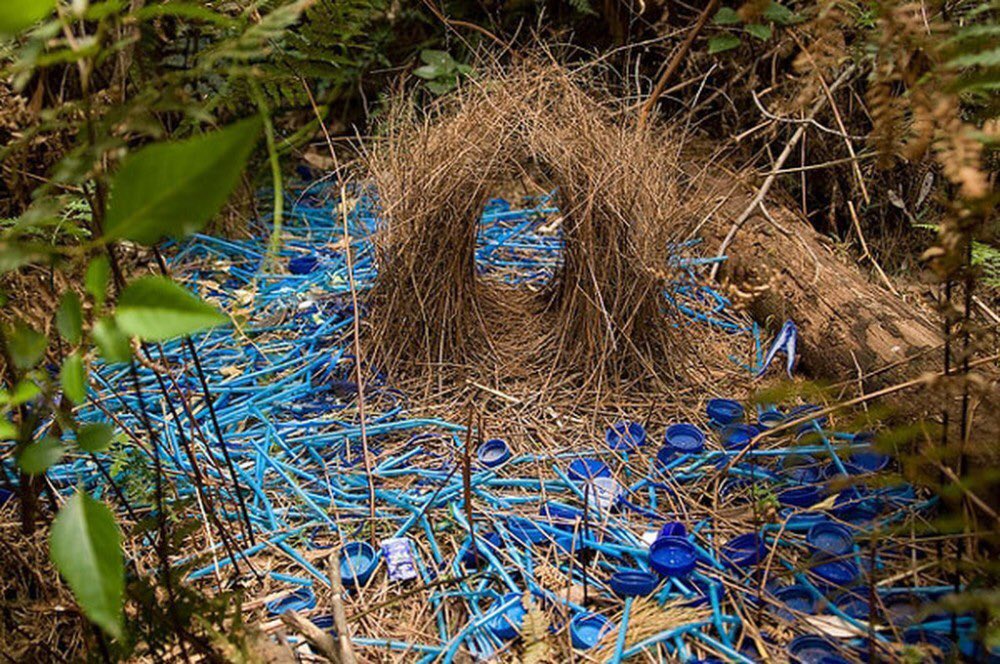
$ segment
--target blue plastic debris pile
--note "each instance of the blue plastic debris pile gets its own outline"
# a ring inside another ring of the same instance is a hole
[[[934,582],[934,574],[900,574],[932,549],[917,538],[891,535],[894,528],[919,521],[935,504],[909,485],[881,481],[893,462],[867,434],[838,431],[829,415],[813,404],[754,406],[724,397],[707,400],[700,419],[647,430],[640,417],[612,423],[577,450],[547,454],[528,451],[515,439],[488,438],[472,455],[467,488],[462,478],[463,423],[410,417],[407,398],[372,370],[366,389],[368,464],[356,411],[355,360],[349,335],[353,319],[344,246],[351,245],[357,288],[370,289],[376,268],[370,238],[378,222],[377,204],[365,190],[352,190],[347,239],[330,190],[305,189],[290,200],[280,257],[287,269],[270,272],[265,239],[231,240],[201,236],[174,248],[171,269],[242,322],[196,338],[224,441],[217,440],[202,402],[181,417],[163,408],[151,369],[139,367],[146,408],[159,431],[162,458],[176,497],[194,498],[194,462],[215,491],[240,551],[231,558],[217,540],[186,561],[187,579],[211,589],[239,564],[266,576],[267,614],[298,610],[324,629],[333,629],[326,594],[325,550],[336,545],[349,611],[362,609],[367,597],[405,593],[421,606],[421,624],[363,620],[351,624],[356,647],[407,652],[414,660],[450,662],[462,652],[484,660],[516,651],[527,613],[525,595],[550,616],[553,643],[620,661],[645,652],[678,661],[762,661],[767,657],[803,662],[867,661],[872,651],[889,660],[904,645],[940,662],[957,653],[986,660],[976,649],[977,626],[971,617],[925,611],[953,587]],[[483,215],[477,255],[480,271],[511,283],[544,284],[558,267],[560,239],[547,221],[557,211],[545,197],[520,210],[492,200]],[[779,352],[792,371],[798,332],[789,322],[766,351],[758,328],[702,281],[702,267],[716,259],[698,259],[693,242],[677,248],[682,277],[665,294],[686,316],[684,324],[727,332],[748,349],[732,358],[749,376],[763,371]],[[97,366],[92,401],[81,417],[104,421],[110,411],[124,427],[139,427],[127,366]],[[80,457],[52,468],[48,479],[63,492],[82,484],[99,497],[110,492],[93,457]],[[696,608],[692,622],[630,629],[630,618],[649,605]],[[181,342],[164,344],[159,363],[175,368],[176,390],[198,395],[199,386]],[[98,461],[127,487],[143,463],[99,454]],[[245,540],[225,455],[231,457],[257,543]],[[193,431],[194,458],[186,450],[180,431]],[[474,498],[472,525],[463,501],[467,491]]]

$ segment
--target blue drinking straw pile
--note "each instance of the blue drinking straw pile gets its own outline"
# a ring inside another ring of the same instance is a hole
[[[323,550],[337,546],[349,617],[374,597],[399,600],[408,624],[363,619],[351,624],[354,646],[373,659],[379,649],[407,652],[415,660],[452,662],[462,651],[485,660],[519,648],[528,594],[548,617],[553,647],[565,654],[590,650],[616,662],[646,652],[683,661],[762,661],[765,654],[806,662],[858,661],[902,643],[938,657],[976,652],[973,618],[922,610],[953,587],[944,586],[920,538],[890,530],[921,523],[935,501],[898,479],[886,482],[894,463],[864,434],[838,431],[829,415],[812,404],[754,406],[707,395],[703,418],[649,431],[636,412],[633,421],[607,423],[608,431],[582,448],[545,454],[521,452],[504,439],[490,438],[472,458],[469,482],[475,524],[468,524],[461,466],[465,424],[409,416],[407,397],[378,374],[377,358],[367,358],[366,422],[378,539],[395,539],[392,570],[370,533],[371,505],[357,413],[350,282],[344,249],[349,241],[361,309],[376,272],[371,237],[378,224],[378,204],[368,189],[350,187],[346,241],[336,185],[315,185],[289,192],[277,270],[267,259],[269,217],[250,240],[199,235],[169,249],[172,274],[231,314],[235,323],[194,338],[223,439],[219,440],[184,342],[166,342],[151,360],[172,370],[166,389],[187,398],[168,409],[151,368],[138,366],[141,393],[156,432],[170,497],[189,499],[204,509],[194,483],[193,457],[237,548],[230,556],[205,522],[204,549],[179,561],[189,582],[214,589],[238,566],[250,591],[269,598],[257,610],[273,616],[294,608],[327,630],[334,624],[325,597],[329,583]],[[50,469],[47,479],[66,496],[80,486],[116,505],[105,472],[123,488],[135,508],[151,509],[150,453],[127,365],[98,365],[82,421],[113,421],[145,442],[142,448],[119,446],[94,458],[80,455]],[[482,217],[477,257],[482,275],[532,288],[548,282],[559,265],[561,244],[552,197],[544,196],[515,209],[501,199],[491,200]],[[681,275],[666,294],[693,327],[730,333],[736,362],[750,374],[759,370],[764,351],[759,329],[702,279],[707,264],[694,241],[672,247]],[[680,624],[631,620],[650,604],[700,608],[697,620]],[[231,476],[235,475],[255,538],[249,541]]]

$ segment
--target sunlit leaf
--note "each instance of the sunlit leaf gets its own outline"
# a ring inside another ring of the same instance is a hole
[[[720,25],[734,25],[739,24],[741,20],[738,14],[734,9],[727,7],[723,7],[718,10],[713,18],[713,23]]]
[[[82,358],[79,354],[75,353],[68,356],[65,360],[60,372],[60,382],[64,395],[76,404],[81,404],[85,402],[86,398],[86,369]]]
[[[82,323],[83,319],[82,306],[79,298],[75,292],[67,289],[61,300],[56,315],[57,328],[64,339],[71,344],[79,343],[82,333]]]
[[[29,27],[48,16],[53,10],[56,4],[56,0],[3,0],[0,4],[0,35],[10,35],[15,34]]]
[[[11,328],[5,330],[7,349],[14,363],[18,368],[27,369],[36,365],[43,357],[47,346],[48,340],[46,336],[33,330],[22,322],[18,322]]]
[[[769,25],[759,24],[751,24],[746,26],[745,27],[745,31],[758,39],[762,41],[766,41],[770,39],[772,35],[772,30]]]
[[[26,445],[18,456],[17,461],[19,466],[24,473],[31,475],[37,475],[43,473],[51,466],[59,461],[65,453],[65,448],[57,438],[50,436],[46,436],[40,440]]]
[[[201,300],[168,278],[155,276],[141,278],[129,284],[120,297],[115,315],[119,326],[126,333],[147,340],[158,341],[196,332],[226,323],[228,318],[211,305]]]
[[[110,424],[104,423],[92,423],[81,426],[77,433],[77,441],[81,449],[90,452],[99,452],[107,449],[110,445],[114,435],[114,429]]]
[[[131,348],[128,336],[122,332],[113,319],[109,318],[102,318],[95,323],[92,332],[93,337],[103,357],[110,362],[127,362],[131,357]]]

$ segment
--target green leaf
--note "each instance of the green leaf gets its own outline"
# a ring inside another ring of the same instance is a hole
[[[734,9],[727,7],[723,7],[718,10],[713,18],[713,23],[720,25],[734,25],[739,24],[741,20],[738,14]]]
[[[456,82],[453,76],[439,80],[429,81],[426,84],[427,88],[434,94],[439,95],[449,92],[455,88]]]
[[[21,369],[29,369],[38,363],[44,355],[48,341],[46,336],[33,330],[20,321],[6,331],[6,341],[8,351],[15,365]]]
[[[121,534],[112,512],[102,503],[92,498],[85,492],[77,492],[60,510],[53,522],[50,532],[50,553],[53,563],[68,583],[85,615],[112,636],[119,639],[123,636],[123,620],[124,564],[121,549]]]
[[[65,453],[65,448],[57,438],[51,436],[47,436],[36,442],[31,443],[24,447],[17,459],[18,464],[22,471],[30,475],[37,475],[43,473],[51,466],[59,461]]]
[[[103,357],[110,362],[127,362],[131,357],[131,348],[128,336],[123,333],[113,318],[102,318],[95,323],[92,331],[92,335]]]
[[[455,67],[455,62],[450,54],[444,51],[428,49],[425,49],[420,52],[421,61],[428,65],[433,66],[446,73],[451,71]]]
[[[110,272],[110,265],[107,257],[102,255],[93,259],[88,265],[85,275],[85,288],[88,294],[90,294],[98,307],[102,306],[106,298],[106,293]]]
[[[31,262],[38,256],[24,246],[8,241],[0,241],[0,273],[16,270],[18,268]]]
[[[708,43],[708,53],[711,54],[719,53],[736,48],[742,43],[739,37],[731,34],[723,34],[711,38]]]
[[[159,341],[196,332],[226,323],[228,318],[211,305],[201,300],[176,283],[167,278],[159,276],[146,276],[130,283],[119,298],[115,316],[119,326],[126,333],[146,340]]]
[[[762,14],[762,18],[780,25],[789,25],[798,22],[798,18],[795,13],[786,7],[775,2],[771,2]]]
[[[432,80],[444,74],[445,72],[434,65],[424,65],[414,70],[414,75],[425,80]]]
[[[0,4],[0,35],[13,35],[29,27],[48,16],[53,10],[56,4],[56,0],[3,0]]]
[[[73,290],[67,290],[61,300],[56,315],[57,328],[64,339],[74,345],[80,342],[82,334],[82,323],[83,317],[81,301]]]
[[[954,58],[948,61],[947,65],[952,68],[959,68],[976,66],[991,67],[996,67],[1000,66],[1000,46],[991,50],[985,50],[978,52],[968,53]]]
[[[85,402],[87,397],[86,386],[86,370],[82,357],[77,353],[73,353],[66,358],[60,372],[60,381],[64,395],[77,405],[81,404]]]
[[[19,432],[17,425],[5,419],[0,419],[0,441],[16,440],[18,436]]]
[[[80,447],[87,452],[99,452],[107,449],[112,441],[114,434],[114,429],[110,424],[104,423],[94,423],[83,425],[77,432],[77,440]]]
[[[769,25],[759,24],[750,24],[745,27],[745,31],[758,39],[762,41],[766,41],[770,39],[772,35],[772,30]]]
[[[31,380],[27,379],[22,379],[14,388],[13,392],[0,391],[0,404],[15,406],[23,404],[32,400],[41,393],[41,388]]]
[[[109,238],[125,238],[150,245],[166,235],[180,237],[197,231],[222,208],[236,184],[261,131],[261,123],[258,117],[236,123],[223,129],[180,141],[153,144],[128,155],[112,179],[110,200],[104,229]]]

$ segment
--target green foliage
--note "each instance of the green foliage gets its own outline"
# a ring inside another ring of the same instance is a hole
[[[240,122],[221,130],[177,142],[154,144],[129,155],[122,163],[111,184],[111,199],[107,213],[105,231],[109,239],[126,238],[149,245],[164,236],[181,237],[197,231],[221,209],[235,186],[260,133],[260,120],[252,119]],[[205,186],[210,179],[212,186]]]
[[[109,262],[106,256],[102,254],[91,260],[86,269],[84,281],[86,291],[93,299],[98,308],[102,306],[105,300],[110,271],[110,267]]]
[[[44,18],[52,12],[56,5],[56,0],[4,0],[0,7],[0,35],[8,34],[15,34],[20,31],[31,26]]]
[[[448,52],[433,50],[422,50],[419,57],[426,64],[414,70],[414,75],[425,80],[427,89],[437,95],[444,94],[454,89],[457,85],[461,77],[471,75],[472,67],[465,64],[456,62]]]
[[[92,498],[85,491],[79,491],[70,499],[55,518],[50,533],[50,550],[52,560],[73,591],[81,608],[89,619],[113,637],[120,638],[123,634],[124,563],[121,548],[121,534],[112,512],[102,503]]]
[[[36,365],[44,355],[48,341],[44,335],[32,329],[23,323],[19,322],[4,332],[7,342],[7,349],[15,366],[21,369],[28,369]]]
[[[88,452],[98,452],[103,451],[110,446],[114,436],[114,428],[110,425],[106,423],[92,423],[81,426],[77,433],[77,442],[81,449]]]
[[[128,336],[124,334],[113,318],[103,318],[95,322],[92,333],[95,342],[103,357],[110,362],[128,362],[131,358],[131,348]]]
[[[47,436],[38,441],[25,446],[21,451],[17,459],[20,469],[29,475],[39,475],[61,459],[65,452],[65,448],[59,440],[51,436]]]
[[[64,360],[60,373],[60,382],[63,392],[73,403],[80,404],[84,403],[86,399],[86,369],[82,358],[79,353],[73,353]]]
[[[203,330],[227,322],[227,317],[180,286],[165,277],[149,276],[133,281],[120,296],[115,315],[118,325],[125,333],[139,337],[145,340],[158,341]]]
[[[82,337],[82,330],[83,314],[80,299],[74,291],[69,290],[64,293],[57,310],[56,319],[57,328],[64,339],[71,344],[78,344]]]
[[[774,33],[774,26],[787,26],[799,22],[803,19],[797,14],[783,5],[775,2],[770,2],[761,14],[758,20],[744,25],[744,21],[739,12],[730,7],[721,7],[713,17],[712,23],[720,28],[721,32],[711,36],[708,41],[708,54],[717,54],[738,48],[742,43],[740,36],[733,31],[742,25],[744,32],[761,41],[767,41],[771,39]]]

